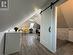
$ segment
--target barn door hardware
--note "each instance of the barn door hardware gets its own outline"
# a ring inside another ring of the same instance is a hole
[[[40,12],[40,14],[49,8],[51,8],[52,10],[52,8],[59,0],[54,1],[56,2],[51,2],[51,4],[43,10]]]

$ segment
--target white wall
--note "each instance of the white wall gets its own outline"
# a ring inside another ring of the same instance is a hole
[[[3,41],[4,33],[2,32],[0,32],[0,55],[3,55],[3,43],[4,39]]]
[[[63,40],[67,40],[69,36],[69,29],[67,28],[58,28],[57,31],[57,35],[58,39]]]
[[[57,35],[58,39],[63,40],[67,40],[73,42],[73,28],[58,28],[57,31]]]

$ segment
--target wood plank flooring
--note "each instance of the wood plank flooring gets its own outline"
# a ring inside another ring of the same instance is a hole
[[[21,37],[21,51],[19,53],[9,54],[12,55],[51,55],[50,51],[48,54],[48,51],[44,48],[43,47],[39,42],[37,39],[37,35],[33,34],[23,34]]]
[[[73,43],[70,42],[63,46],[56,50],[58,51],[55,53],[54,54],[49,51],[42,45],[40,43],[37,39],[37,35],[33,34],[23,34],[21,37],[21,51],[17,53],[16,53],[10,55],[73,55]]]
[[[57,49],[62,48],[60,47],[64,46],[69,43],[67,40],[63,40],[57,39]]]

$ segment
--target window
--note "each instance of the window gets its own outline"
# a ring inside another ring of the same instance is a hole
[[[8,0],[0,0],[0,8],[8,8]]]
[[[30,23],[30,28],[33,28],[34,24],[35,23]]]

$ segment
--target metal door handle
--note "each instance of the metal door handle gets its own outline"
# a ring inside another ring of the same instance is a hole
[[[49,27],[49,32],[51,32],[51,27]]]

